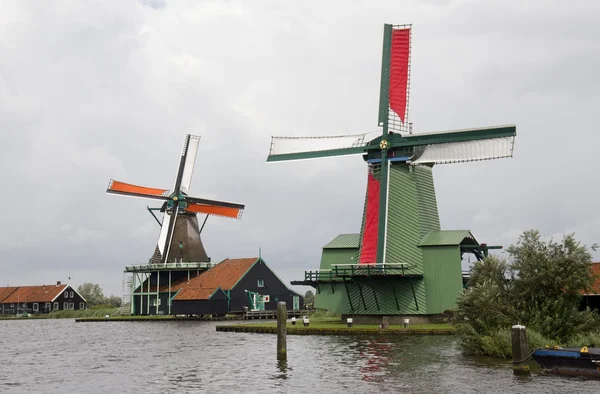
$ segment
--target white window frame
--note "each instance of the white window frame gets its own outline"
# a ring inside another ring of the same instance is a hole
[[[52,303],[50,302],[46,302],[45,305],[44,310],[45,308],[45,312],[48,312],[52,310]]]
[[[74,296],[74,292],[72,291],[70,291],[70,298],[73,298]]]
[[[56,311],[59,310],[59,302],[54,302],[53,309],[54,310]]]
[[[69,310],[74,310],[74,304],[75,306],[74,302],[70,302],[69,305]]]
[[[261,278],[260,277],[257,281],[257,287],[262,288],[264,287],[264,280]]]
[[[159,307],[161,304],[161,300],[159,297],[158,299],[154,298],[152,300],[152,306],[154,306],[154,307],[158,305]]]
[[[64,298],[68,298],[68,291],[65,291],[64,294]]]
[[[14,303],[11,303],[11,308],[14,308]]]
[[[79,305],[79,309],[81,310],[85,309],[85,304],[84,302],[80,302]]]
[[[32,310],[35,312],[39,312],[39,304],[37,303],[33,303]]]
[[[68,310],[69,306],[69,303],[65,301],[64,303],[63,301],[63,310]]]

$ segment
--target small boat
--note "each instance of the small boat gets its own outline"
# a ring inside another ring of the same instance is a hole
[[[553,348],[536,349],[531,356],[546,372],[560,375],[583,376],[600,378],[600,348],[591,347],[573,348],[566,348],[557,347]]]

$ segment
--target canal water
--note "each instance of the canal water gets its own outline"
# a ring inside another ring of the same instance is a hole
[[[551,376],[536,372],[525,378],[514,377],[508,361],[462,355],[456,348],[453,336],[359,337],[288,336],[288,362],[283,364],[276,362],[276,339],[275,335],[215,332],[215,322],[123,322],[75,323],[72,319],[0,321],[0,393],[192,393],[199,392],[222,393],[368,393],[372,392],[435,393],[600,393],[600,381]]]

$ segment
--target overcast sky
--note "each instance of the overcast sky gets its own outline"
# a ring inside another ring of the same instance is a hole
[[[214,262],[229,257],[255,257],[260,246],[265,260],[285,282],[303,278],[303,270],[318,268],[322,246],[339,233],[359,232],[367,173],[360,156],[266,164],[271,135],[298,136],[359,133],[376,130],[383,23],[413,23],[413,41],[410,115],[415,133],[513,123],[518,126],[514,159],[436,166],[434,172],[442,229],[471,229],[478,241],[509,246],[526,229],[537,228],[548,237],[570,232],[587,245],[600,241],[598,130],[600,50],[600,8],[595,0],[558,0],[280,1],[144,0],[136,1],[48,1],[0,0],[0,185],[1,285],[45,284],[71,277],[71,283],[96,282],[109,294],[120,294],[124,265],[145,263],[154,251],[159,228],[146,210],[149,201],[104,194],[110,178],[160,188],[172,188],[185,133],[202,136],[190,194],[247,204],[243,219],[209,218],[202,240]]]

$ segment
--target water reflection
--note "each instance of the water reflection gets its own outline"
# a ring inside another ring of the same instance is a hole
[[[288,369],[288,365],[287,360],[277,360],[277,369],[279,373],[276,377],[278,379],[288,379],[288,374],[287,376]]]
[[[359,357],[367,361],[359,369],[362,374],[362,379],[366,381],[381,381],[385,378],[386,370],[390,363],[393,345],[391,343],[383,342],[383,343],[373,338],[364,341],[359,352]]]

